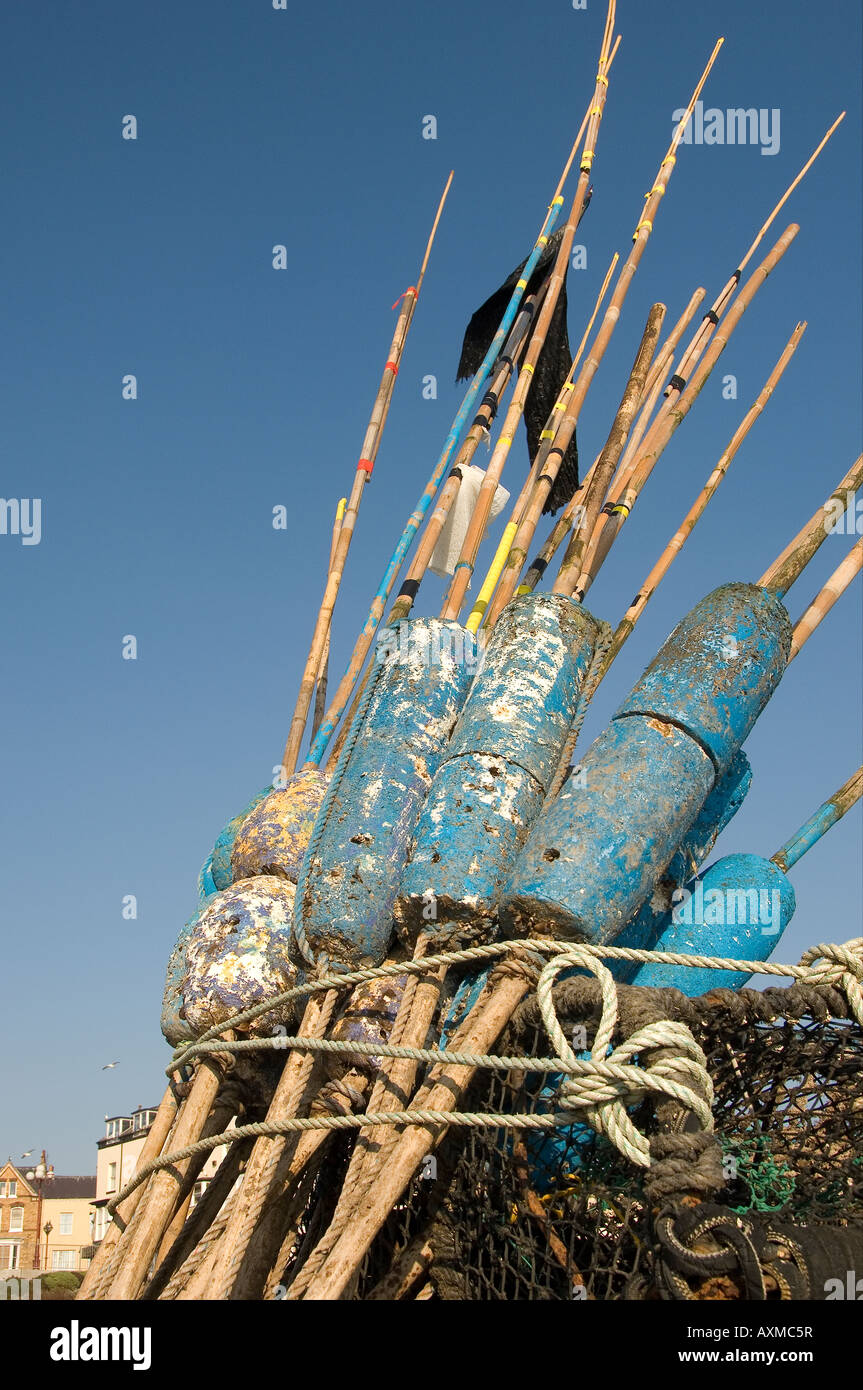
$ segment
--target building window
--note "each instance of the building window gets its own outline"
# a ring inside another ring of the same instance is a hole
[[[22,1206],[17,1206],[10,1209],[10,1213],[9,1228],[10,1232],[23,1232],[23,1220],[24,1210]]]
[[[7,1192],[6,1194],[9,1198],[13,1198],[17,1196],[17,1180],[10,1180],[7,1185]]]
[[[0,1269],[7,1270],[11,1270],[18,1269],[20,1265],[20,1243],[14,1242],[0,1242]]]
[[[108,1166],[108,1181],[107,1192],[115,1192],[117,1184],[117,1162],[111,1162]]]
[[[0,1181],[0,1199],[5,1198],[6,1196],[6,1181]]]
[[[73,1213],[59,1213],[59,1236],[69,1236],[73,1234]]]
[[[56,1271],[66,1271],[75,1270],[76,1266],[76,1251],[72,1250],[54,1250],[52,1253],[52,1269]]]

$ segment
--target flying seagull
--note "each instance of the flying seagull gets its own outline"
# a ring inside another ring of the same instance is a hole
[[[24,1158],[31,1156],[34,1151],[35,1150],[29,1150],[23,1153],[22,1153],[21,1157]]]
[[[111,1069],[120,1063],[117,1061],[113,1061],[112,1063],[106,1064],[102,1067],[102,1071],[103,1070]]]

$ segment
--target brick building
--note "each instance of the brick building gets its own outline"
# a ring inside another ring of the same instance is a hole
[[[4,1270],[31,1269],[35,1267],[40,1214],[37,1184],[27,1180],[25,1173],[8,1159],[0,1168],[0,1278]]]

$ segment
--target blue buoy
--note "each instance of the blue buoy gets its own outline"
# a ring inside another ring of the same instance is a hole
[[[236,835],[245,820],[255,808],[272,790],[272,786],[268,785],[256,794],[242,811],[230,820],[219,835],[199,874],[198,887],[199,898],[203,900],[212,893],[229,887],[234,877],[231,867],[231,856]]]
[[[790,651],[791,625],[784,608],[774,595],[754,584],[729,584],[709,594],[677,626],[607,729],[592,745],[578,770],[534,824],[501,903],[503,930],[516,935],[549,931],[566,939],[611,942],[654,890],[681,842],[691,829],[717,777],[725,773],[780,679]]]
[[[795,894],[786,874],[855,803],[863,793],[863,769],[858,769],[831,798],[821,805],[769,860],[750,854],[736,854],[720,860],[673,894],[673,904],[667,913],[644,925],[644,940],[626,942],[647,949],[684,954],[711,955],[752,961],[768,959],[777,946],[795,910]],[[632,984],[675,987],[691,997],[714,988],[740,988],[750,979],[750,973],[647,962],[632,971]],[[623,944],[624,932],[615,944]]]
[[[727,772],[720,777],[709,794],[694,824],[681,843],[651,894],[634,917],[614,939],[614,946],[647,949],[652,948],[672,909],[672,895],[685,884],[706,859],[719,835],[738,811],[751,785],[752,771],[745,753],[741,749],[735,756]],[[609,958],[603,962],[617,981],[629,984],[639,967],[637,962]]]
[[[443,938],[456,933],[460,939],[483,937],[492,929],[500,888],[548,792],[578,706],[581,690],[594,653],[599,624],[586,610],[565,596],[532,593],[510,602],[501,615],[424,805],[411,844],[394,912],[401,936],[411,945],[423,928]]]
[[[733,854],[719,860],[675,892],[673,909],[657,923],[655,938],[645,943],[645,948],[674,953],[721,956],[754,961],[764,960],[772,953],[796,908],[796,897],[789,879],[773,861],[753,854]],[[752,973],[648,962],[639,965],[631,979],[637,986],[674,987],[691,998],[718,987],[737,989],[744,986]]]
[[[370,697],[359,710],[317,822],[298,885],[297,905],[308,950],[351,968],[379,963],[385,958],[392,934],[394,903],[409,844],[431,781],[437,770],[477,667],[474,637],[455,622],[414,618],[382,633]]]

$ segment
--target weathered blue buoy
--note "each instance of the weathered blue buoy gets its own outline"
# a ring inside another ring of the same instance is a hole
[[[268,785],[256,794],[244,809],[230,820],[217,838],[213,849],[205,861],[199,875],[198,886],[199,898],[203,900],[212,893],[229,887],[234,878],[231,868],[231,855],[235,839],[238,831],[249,814],[272,790],[272,786]]]
[[[774,595],[754,584],[729,584],[709,594],[676,627],[608,728],[589,749],[577,776],[569,779],[554,802],[535,823],[501,904],[503,929],[513,935],[548,930],[567,939],[611,942],[651,893],[692,825],[717,777],[726,771],[781,677],[790,651],[791,625],[784,607]]]
[[[708,868],[702,878],[691,881],[673,895],[673,905],[665,915],[643,924],[643,940],[626,942],[643,948],[683,954],[714,955],[746,960],[762,960],[772,954],[795,910],[795,894],[786,874],[857,801],[863,792],[863,769],[858,769],[836,793],[820,806],[769,860],[749,854],[727,856]],[[750,977],[748,973],[645,962],[633,972],[632,982],[641,985],[670,985],[691,996],[719,987],[741,988]],[[628,927],[615,944],[622,943]]]
[[[723,956],[737,959],[761,961],[772,953],[796,909],[796,897],[790,880],[773,861],[753,854],[733,854],[719,860],[674,893],[674,907],[658,924],[653,939],[644,944],[646,949],[686,954]],[[647,962],[637,967],[631,982],[639,986],[674,987],[691,998],[718,987],[737,989],[745,985],[751,973]]]
[[[707,797],[697,818],[648,898],[635,916],[614,939],[614,946],[650,949],[665,924],[673,905],[673,894],[685,884],[706,859],[719,835],[738,811],[751,785],[752,775],[750,763],[741,749],[735,756],[728,770],[720,777]],[[607,958],[604,963],[618,982],[630,983],[639,966],[638,962]]]
[[[577,708],[583,683],[594,653],[599,624],[586,610],[565,596],[531,593],[508,604],[497,624],[417,824],[395,908],[396,921],[401,935],[411,944],[423,928],[445,938],[457,922],[460,938],[483,936],[492,926],[501,886],[547,794]]]
[[[384,631],[375,656],[379,664],[368,703],[359,710],[319,818],[298,885],[297,903],[308,948],[350,968],[381,962],[386,956],[393,929],[393,907],[410,840],[432,779],[437,770],[476,669],[476,640],[456,622],[415,618]]]

